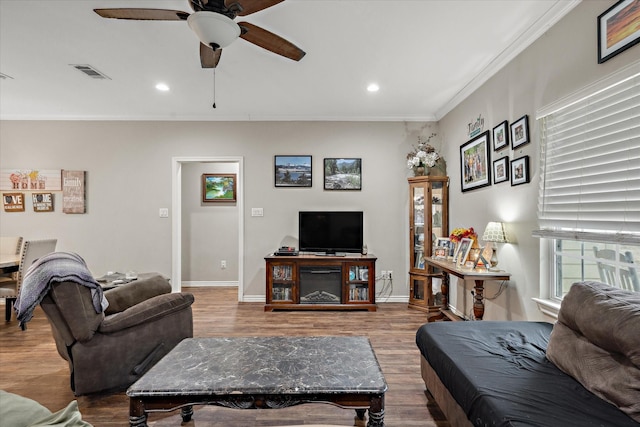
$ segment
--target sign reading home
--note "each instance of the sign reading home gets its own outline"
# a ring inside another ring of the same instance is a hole
[[[24,193],[3,193],[2,195],[4,208],[5,212],[24,212],[25,209],[24,204]]]
[[[16,169],[0,169],[0,190],[12,191],[61,191],[61,170],[55,170]]]
[[[63,213],[74,214],[82,214],[86,212],[85,185],[85,171],[73,171],[63,170],[62,173],[63,209]]]
[[[32,198],[33,210],[36,212],[53,212],[53,193],[32,193]]]

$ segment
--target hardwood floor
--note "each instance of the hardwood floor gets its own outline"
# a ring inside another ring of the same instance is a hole
[[[450,425],[434,402],[425,396],[425,387],[420,375],[419,353],[415,344],[415,332],[426,320],[425,313],[407,308],[405,303],[380,303],[377,312],[355,311],[286,311],[264,312],[262,303],[237,303],[237,288],[185,288],[196,296],[193,308],[195,337],[256,336],[362,335],[370,338],[389,387],[385,397],[385,425],[389,427],[446,427]],[[39,307],[25,332],[20,330],[14,317],[10,323],[0,323],[0,388],[36,400],[54,412],[61,409],[76,398],[84,420],[96,426],[128,426],[128,399],[124,392],[75,397],[70,389],[68,365],[57,353],[48,322]],[[240,410],[207,406],[196,406],[193,420],[183,425],[196,427],[213,426],[235,427],[316,424],[354,425],[355,411],[324,404],[306,404],[284,409],[270,410]],[[182,425],[178,411],[165,414],[150,414],[149,425],[159,427]]]

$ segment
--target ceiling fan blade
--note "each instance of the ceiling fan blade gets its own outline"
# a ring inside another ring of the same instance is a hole
[[[233,10],[233,5],[239,5],[241,10],[236,14],[239,16],[245,16],[259,11],[273,6],[285,0],[225,0],[224,2],[226,7]]]
[[[223,49],[219,48],[214,51],[212,48],[207,46],[200,42],[200,60],[202,68],[216,68],[220,60],[222,50]]]
[[[306,52],[305,52],[290,42],[277,35],[262,28],[246,22],[237,22],[242,31],[240,37],[256,45],[279,55],[286,57],[295,61],[299,61],[305,56]]]
[[[114,8],[112,9],[93,9],[97,14],[104,18],[124,19],[133,20],[141,20],[182,21],[186,20],[190,13],[176,10],[158,9],[132,8]]]

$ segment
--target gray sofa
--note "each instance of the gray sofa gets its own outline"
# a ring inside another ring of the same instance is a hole
[[[91,289],[71,281],[53,283],[40,304],[49,321],[59,354],[69,363],[71,387],[76,396],[108,390],[123,390],[134,382],[184,338],[193,337],[192,309],[193,295],[188,293],[171,293],[171,286],[165,278],[159,275],[154,275],[148,278],[135,281],[103,293],[110,306],[103,312],[97,313],[92,302]]]
[[[595,282],[575,283],[562,302],[558,323],[516,321],[442,322],[424,324],[416,333],[416,343],[421,353],[421,370],[425,385],[453,426],[461,426],[636,427],[640,426],[640,293],[625,291]]]

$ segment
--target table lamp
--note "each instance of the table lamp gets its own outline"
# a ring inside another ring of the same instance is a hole
[[[501,222],[489,222],[486,227],[482,237],[482,240],[486,242],[492,242],[492,255],[490,261],[491,268],[495,268],[498,265],[497,250],[495,243],[509,243],[504,228],[504,224]]]

